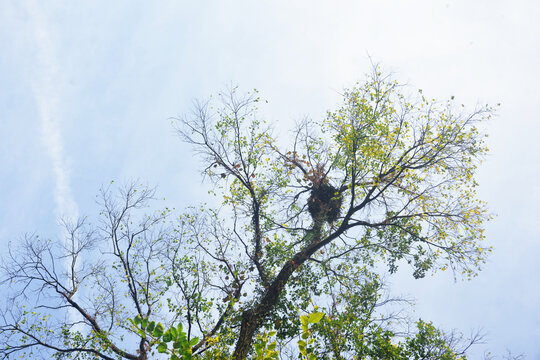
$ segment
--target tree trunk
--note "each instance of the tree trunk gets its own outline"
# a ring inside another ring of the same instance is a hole
[[[241,327],[239,336],[233,356],[233,360],[242,360],[246,359],[249,353],[254,335],[261,325],[265,317],[269,315],[277,303],[281,293],[293,272],[309,258],[316,251],[323,245],[320,242],[322,224],[317,222],[314,227],[303,239],[310,239],[310,244],[305,248],[299,252],[290,260],[286,262],[277,276],[272,282],[257,306],[245,311],[242,315]]]
[[[240,333],[233,356],[233,360],[234,359],[238,360],[246,358],[249,352],[251,345],[252,339],[256,331],[259,326],[260,321],[254,313],[253,309],[245,311],[242,315],[241,329]]]
[[[262,320],[273,310],[283,289],[289,278],[297,267],[304,262],[306,258],[302,259],[298,256],[304,252],[302,252],[286,263],[276,278],[271,284],[263,297],[257,306],[244,312],[242,316],[241,327],[239,336],[233,356],[234,360],[242,360],[246,359],[249,352],[254,335],[261,325]]]

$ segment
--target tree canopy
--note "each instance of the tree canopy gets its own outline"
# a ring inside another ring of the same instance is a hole
[[[408,266],[416,279],[446,269],[465,279],[476,275],[491,249],[483,244],[485,221],[489,219],[485,204],[476,197],[475,171],[487,149],[478,124],[491,116],[494,109],[486,105],[470,110],[456,105],[453,98],[440,103],[402,85],[376,68],[366,81],[343,92],[343,104],[320,121],[304,119],[293,129],[290,143],[274,137],[270,125],[257,114],[261,100],[256,90],[243,95],[235,88],[207,102],[197,103],[192,113],[175,121],[181,139],[191,144],[203,163],[203,175],[210,183],[217,206],[199,205],[178,216],[169,208],[153,211],[154,189],[131,183],[117,190],[107,186],[99,193],[103,212],[94,224],[87,218],[65,224],[65,241],[55,242],[31,235],[12,249],[3,264],[4,284],[11,291],[0,318],[0,355],[6,358],[47,354],[56,358],[148,359],[160,353],[167,358],[240,359],[302,358],[307,359],[465,359],[467,349],[480,339],[439,330],[421,319],[413,323],[401,314],[407,300],[392,297],[383,280],[383,274]]]

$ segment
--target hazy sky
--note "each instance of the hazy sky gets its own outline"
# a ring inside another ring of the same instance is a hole
[[[445,99],[453,95],[457,101],[473,106],[478,103],[502,104],[498,116],[487,125],[491,152],[479,171],[480,194],[497,216],[488,226],[487,241],[496,248],[483,272],[473,281],[456,283],[447,275],[414,281],[408,272],[390,278],[396,292],[417,297],[416,316],[432,321],[440,327],[468,332],[481,327],[487,333],[488,344],[477,347],[480,354],[487,348],[501,355],[506,349],[527,354],[529,359],[540,359],[540,261],[540,216],[536,206],[540,203],[540,128],[538,115],[540,70],[540,5],[533,0],[403,1],[128,1],[4,1],[0,2],[0,242],[0,250],[25,233],[35,232],[52,237],[58,236],[57,216],[95,215],[94,197],[102,183],[137,178],[157,186],[169,203],[179,208],[201,201],[207,190],[198,177],[200,166],[188,148],[175,135],[169,118],[190,111],[193,99],[208,97],[232,83],[243,89],[257,88],[269,102],[263,114],[280,129],[306,115],[318,120],[339,103],[340,90],[363,78],[370,69],[370,56],[398,79],[421,89],[430,97]]]

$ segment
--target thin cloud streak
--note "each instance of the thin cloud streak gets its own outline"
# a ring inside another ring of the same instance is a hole
[[[41,124],[42,140],[52,161],[55,177],[55,189],[54,194],[56,215],[63,218],[74,220],[78,218],[79,214],[78,207],[73,197],[70,182],[70,170],[67,157],[64,152],[61,129],[61,94],[62,74],[59,68],[56,53],[45,14],[37,2],[31,2],[27,8],[33,20],[38,59],[38,74],[32,84],[35,97],[41,118]]]

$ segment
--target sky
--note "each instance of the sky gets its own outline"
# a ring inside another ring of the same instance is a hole
[[[481,328],[486,334],[486,344],[477,347],[477,355],[489,349],[495,354],[503,354],[506,349],[527,355],[527,359],[540,359],[540,309],[537,304],[540,297],[540,216],[536,208],[540,200],[540,122],[537,113],[540,73],[540,3],[528,0],[500,1],[496,0],[266,1],[87,1],[0,1],[0,251],[26,233],[39,233],[53,238],[60,236],[57,218],[96,214],[95,196],[103,183],[136,179],[156,186],[168,203],[180,208],[204,201],[208,186],[200,180],[201,164],[175,134],[170,118],[190,112],[194,99],[204,99],[234,83],[244,90],[257,88],[268,102],[263,115],[285,134],[287,125],[305,116],[320,119],[340,102],[340,91],[363,79],[375,61],[396,78],[439,100],[455,96],[457,102],[469,105],[502,103],[496,117],[485,126],[491,151],[478,171],[480,197],[488,202],[495,219],[487,225],[487,243],[495,248],[479,277],[466,282],[444,275],[416,281],[403,272],[389,278],[393,291],[416,298],[415,315],[444,328],[468,332]]]

